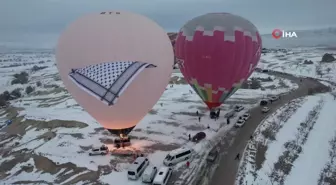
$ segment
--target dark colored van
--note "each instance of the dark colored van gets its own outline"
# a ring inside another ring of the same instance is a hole
[[[260,106],[264,106],[268,104],[268,101],[266,100],[261,100],[260,105]]]

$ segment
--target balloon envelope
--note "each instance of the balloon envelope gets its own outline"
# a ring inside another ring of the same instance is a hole
[[[92,116],[107,129],[119,129],[128,128],[136,125],[151,109],[158,100],[164,91],[170,79],[174,57],[171,43],[165,31],[153,21],[143,16],[127,12],[104,12],[85,16],[79,19],[70,25],[61,36],[58,43],[56,54],[57,66],[65,86],[77,102]]]
[[[186,23],[179,31],[175,45],[175,54],[181,71],[188,82],[210,109],[220,106],[227,98],[234,93],[251,74],[256,66],[260,58],[262,45],[260,36],[255,26],[247,20],[241,17],[227,13],[210,13],[195,18]]]

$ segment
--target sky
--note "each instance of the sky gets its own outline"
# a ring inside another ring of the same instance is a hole
[[[336,27],[336,0],[282,0],[278,1],[270,0],[0,0],[0,47],[6,47],[17,46],[22,47],[53,48],[56,46],[57,40],[61,32],[65,29],[67,25],[81,16],[88,13],[112,10],[126,10],[145,15],[155,21],[167,31],[178,31],[186,22],[194,17],[211,12],[227,12],[236,14],[246,18],[256,25],[260,32],[264,34],[270,33],[273,29],[277,28],[288,30],[306,29],[332,27]]]

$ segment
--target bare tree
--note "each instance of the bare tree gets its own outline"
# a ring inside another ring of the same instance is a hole
[[[320,65],[316,66],[316,67],[315,71],[316,69],[316,74],[320,76],[322,79],[323,75],[322,70]]]
[[[276,181],[274,177],[274,175],[275,171],[274,166],[272,166],[265,162],[269,167],[270,168],[270,172],[265,174],[267,175],[266,176],[268,177],[267,181],[268,180],[267,184],[274,185],[275,181]]]
[[[331,69],[332,70],[329,66],[329,68],[327,68],[327,73],[330,73]]]

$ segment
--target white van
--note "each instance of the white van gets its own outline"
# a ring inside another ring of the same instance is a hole
[[[168,181],[172,174],[172,169],[167,167],[161,167],[154,179],[152,185],[166,185]]]
[[[155,166],[150,165],[152,166],[148,166],[144,172],[142,176],[142,182],[147,183],[152,183],[157,172],[157,167]]]
[[[133,180],[137,180],[141,175],[146,168],[149,164],[148,158],[142,157],[138,157],[130,166],[128,170],[128,178]]]
[[[170,166],[171,166],[185,160],[187,160],[191,158],[193,151],[192,153],[192,149],[183,147],[182,148],[171,151],[165,158],[163,162],[165,165]]]

